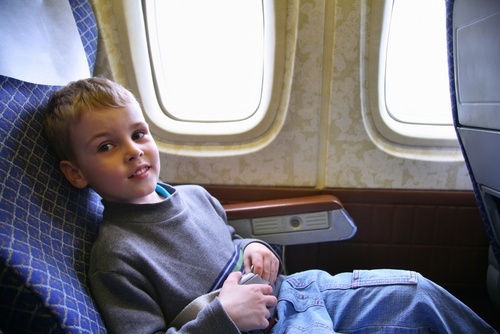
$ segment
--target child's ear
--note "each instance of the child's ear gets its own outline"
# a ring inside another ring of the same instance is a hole
[[[79,168],[74,164],[71,162],[67,160],[62,160],[59,165],[60,168],[63,173],[69,182],[75,187],[81,189],[85,188],[88,184],[87,180],[85,178],[81,173]]]

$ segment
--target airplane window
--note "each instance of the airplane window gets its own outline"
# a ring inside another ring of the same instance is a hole
[[[427,0],[395,0],[393,5],[388,36],[385,76],[385,98],[387,111],[396,121],[406,123],[452,125],[451,103],[449,93],[448,65],[447,61],[445,1]]]
[[[438,150],[445,150],[456,158],[460,158],[456,133],[453,125],[448,73],[448,60],[446,40],[446,12],[445,1],[427,0],[374,0],[371,6],[369,39],[366,40],[368,63],[366,73],[369,110],[364,114],[371,116],[367,122],[373,122],[373,127],[368,129],[379,146],[392,147],[392,152],[398,153],[397,145],[404,145],[408,148],[423,149],[427,152],[435,148],[438,156]]]
[[[262,1],[245,1],[223,0],[216,1],[196,0],[163,0],[154,2],[155,24],[149,29],[154,31],[155,39],[151,41],[151,51],[155,53],[153,59],[159,96],[164,112],[175,119],[186,121],[197,121],[204,122],[241,120],[252,116],[258,108],[261,98],[263,78],[264,32],[264,22]]]
[[[279,0],[262,1],[248,0],[244,1],[222,0],[213,1],[199,0],[154,0],[130,1],[112,0],[118,9],[120,32],[129,43],[124,59],[133,71],[129,77],[132,90],[137,95],[143,106],[145,116],[162,150],[192,154],[230,155],[238,152],[259,150],[274,139],[282,127],[286,112],[286,102],[289,98],[292,71],[286,71],[285,62],[292,49],[286,38],[287,16],[287,2]]]

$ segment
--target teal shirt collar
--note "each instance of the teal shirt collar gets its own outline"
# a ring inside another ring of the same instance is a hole
[[[170,194],[165,188],[158,184],[157,183],[155,191],[161,196],[165,198],[167,198],[171,195]]]

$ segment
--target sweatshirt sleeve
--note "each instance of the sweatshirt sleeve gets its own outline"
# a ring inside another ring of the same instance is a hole
[[[115,273],[97,271],[91,278],[93,292],[98,304],[102,306],[100,310],[109,333],[190,333],[197,332],[202,328],[204,333],[240,333],[237,327],[224,310],[217,297],[199,313],[197,317],[180,328],[169,328],[165,319],[171,319],[168,315],[162,314],[160,307],[144,287],[144,282],[136,282],[119,274]]]

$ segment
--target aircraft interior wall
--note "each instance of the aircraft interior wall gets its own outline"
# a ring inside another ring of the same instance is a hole
[[[444,156],[438,159],[430,151],[439,149],[417,150],[387,142],[391,152],[376,145],[367,131],[369,112],[366,72],[367,61],[366,46],[370,38],[369,22],[372,3],[367,0],[310,1],[304,0],[288,0],[287,43],[293,43],[293,53],[286,55],[291,61],[287,66],[287,71],[292,71],[290,95],[288,99],[286,120],[280,132],[270,144],[257,152],[219,157],[206,157],[201,150],[199,156],[191,156],[162,152],[162,179],[171,183],[189,183],[223,185],[273,186],[322,189],[329,188],[471,190],[471,185],[464,161],[455,157],[461,153],[456,151],[454,157]],[[126,49],[127,43],[120,34],[114,9],[101,0],[93,0],[100,29],[100,49],[95,74],[108,76],[128,86],[132,74],[126,66],[128,56],[120,50]]]

